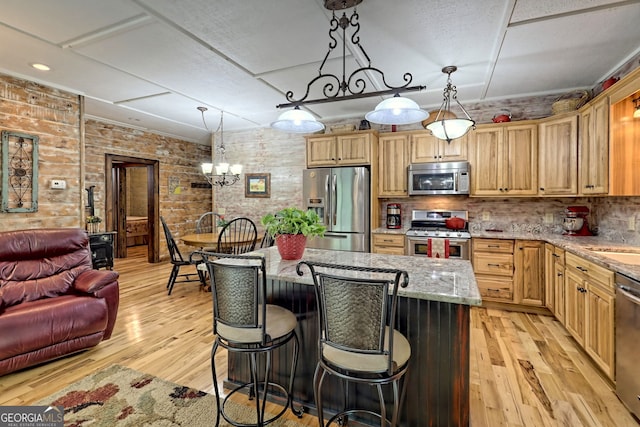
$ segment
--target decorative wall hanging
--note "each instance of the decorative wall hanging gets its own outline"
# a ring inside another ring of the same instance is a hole
[[[250,174],[245,174],[245,197],[250,198],[270,198],[270,173],[252,173]]]
[[[2,131],[2,202],[0,206],[0,212],[36,212],[38,208],[38,136],[8,131]]]

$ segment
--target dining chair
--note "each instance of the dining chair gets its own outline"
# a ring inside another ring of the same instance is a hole
[[[265,248],[273,246],[275,244],[275,240],[273,236],[272,236],[267,232],[265,231],[261,240],[260,248]]]
[[[217,400],[215,426],[219,426],[221,414],[226,421],[235,426],[266,425],[280,417],[289,409],[298,417],[303,416],[303,408],[294,408],[292,394],[299,351],[299,340],[296,332],[297,322],[295,315],[291,311],[280,306],[268,303],[265,257],[261,256],[240,255],[206,252],[199,252],[208,270],[212,285],[213,317],[213,331],[215,338],[211,353],[211,366],[214,391]],[[221,402],[217,378],[215,358],[217,350],[221,347],[230,352],[249,355],[250,380],[233,388]],[[256,424],[246,424],[233,419],[225,410],[227,401],[238,392],[248,388],[248,397],[255,400]],[[272,366],[272,353],[291,342],[293,345],[288,384],[284,385],[276,383],[269,377]],[[286,398],[283,408],[276,414],[265,420],[265,408],[269,390]]]
[[[197,267],[202,261],[190,255],[188,259],[183,258],[170,230],[163,217],[160,217],[167,243],[171,259],[171,264],[173,265],[167,285],[168,293],[170,296],[175,283],[180,283],[199,282],[203,287],[207,287],[205,275],[204,271],[197,268]],[[180,273],[181,267],[189,267],[191,266],[195,267],[195,272],[184,273]],[[193,278],[194,275],[198,278]]]
[[[318,359],[313,382],[314,394],[320,426],[328,426],[335,422],[341,425],[348,425],[350,416],[363,418],[368,425],[378,419],[381,426],[397,426],[406,388],[405,375],[409,366],[411,347],[406,337],[395,328],[398,286],[408,286],[408,273],[402,270],[351,266],[305,261],[297,263],[297,274],[303,275],[302,266],[307,265],[313,278],[318,308],[318,326],[320,333],[318,344]],[[324,424],[324,399],[333,399],[335,405],[335,396],[323,396],[322,387],[327,374],[341,380],[343,386],[342,407]],[[359,407],[349,399],[350,383],[363,384],[376,387],[380,406],[379,413]],[[387,408],[383,386],[392,387],[393,408],[390,421],[387,417]]]
[[[223,220],[222,216],[215,212],[206,212],[199,217],[196,223],[196,234],[207,233],[213,233],[217,232],[218,227],[218,223]]]
[[[219,234],[217,246],[217,252],[222,253],[241,254],[253,251],[255,248],[257,240],[257,229],[255,224],[251,219],[244,217],[238,217],[228,222],[222,229]]]

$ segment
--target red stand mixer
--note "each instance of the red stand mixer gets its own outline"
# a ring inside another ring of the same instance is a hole
[[[588,222],[586,218],[589,213],[589,209],[585,206],[570,206],[565,209],[565,217],[563,221],[564,235],[581,236],[591,236],[593,235],[589,229]]]

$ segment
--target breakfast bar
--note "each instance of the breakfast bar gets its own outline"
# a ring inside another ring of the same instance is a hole
[[[307,249],[301,259],[326,263],[407,270],[409,277],[409,287],[399,289],[397,329],[406,336],[412,346],[412,356],[401,420],[401,426],[469,426],[469,357],[470,307],[482,304],[470,261],[387,255],[369,253]],[[269,303],[277,304],[292,310],[298,318],[298,331],[301,347],[293,397],[310,412],[315,413],[312,383],[317,357],[318,334],[316,305],[312,279],[308,270],[303,266],[303,277],[296,273],[297,261],[282,260],[276,247],[257,250],[251,254],[263,254],[266,259]],[[248,371],[244,360],[230,356],[228,364],[228,381],[239,382],[247,379]],[[284,351],[274,357],[272,374],[276,381],[286,381],[289,365],[288,352]],[[335,397],[325,408],[325,415],[339,405],[341,392],[337,382],[325,385],[325,392]],[[359,405],[377,405],[377,398],[370,389],[359,389],[351,396],[356,396]]]

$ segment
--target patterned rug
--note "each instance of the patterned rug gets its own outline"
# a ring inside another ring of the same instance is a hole
[[[95,427],[182,426],[189,427],[212,426],[215,422],[215,397],[210,394],[163,380],[148,374],[117,365],[113,365],[66,387],[60,391],[35,403],[37,405],[63,406],[65,410],[64,418],[65,426],[76,427],[90,426]],[[246,423],[255,422],[255,408],[228,402],[225,407],[228,414],[233,418]],[[298,427],[301,425],[293,421],[280,419],[269,425],[285,427]],[[221,416],[220,426],[229,426]]]

